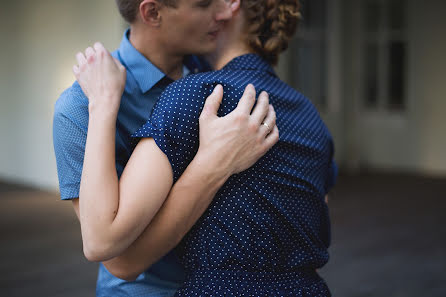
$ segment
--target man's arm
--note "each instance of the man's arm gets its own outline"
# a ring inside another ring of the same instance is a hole
[[[232,118],[228,117],[218,118],[216,114],[222,95],[222,89],[206,100],[206,105],[200,119],[200,148],[196,156],[179,179],[172,188],[165,202],[159,211],[142,234],[122,255],[103,263],[110,272],[121,279],[133,280],[140,274],[177,245],[208,207],[216,193],[231,174],[245,170],[251,166],[278,141],[278,131],[275,125],[275,111],[267,105],[267,97],[265,93],[260,96],[258,106],[263,106],[264,110],[257,109],[251,116],[249,115],[255,96],[252,97],[253,87],[249,85],[248,90],[252,94],[244,99],[236,111],[241,113]],[[264,122],[275,129],[266,136],[265,126],[260,123]],[[257,133],[259,146],[249,141]],[[267,112],[266,119],[263,115]]]

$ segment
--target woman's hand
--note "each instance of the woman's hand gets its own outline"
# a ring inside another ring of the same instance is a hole
[[[73,67],[73,72],[83,91],[89,100],[89,109],[90,113],[95,112],[110,114],[116,116],[119,109],[121,98],[125,87],[126,79],[126,70],[122,64],[111,56],[101,43],[97,42],[93,47],[88,47],[84,53],[79,52],[76,56],[78,64]]]

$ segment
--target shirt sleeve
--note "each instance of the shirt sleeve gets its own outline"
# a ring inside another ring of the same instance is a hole
[[[199,127],[198,123],[200,114],[203,108],[205,100],[214,87],[210,84],[203,84],[196,78],[189,77],[173,83],[163,92],[152,111],[150,119],[139,129],[131,136],[137,139],[142,138],[153,138],[158,146],[168,158],[172,167],[174,182],[176,182],[192,160],[198,150],[199,144]]]
[[[65,105],[69,105],[72,103],[67,101],[62,97],[63,101],[57,101],[53,121],[53,142],[56,159],[60,192],[62,200],[69,200],[79,197],[79,192],[83,165],[87,133],[87,129],[81,126],[79,122],[75,122],[70,116],[62,111]],[[79,108],[77,116],[81,118],[85,116],[88,123],[88,106],[83,110],[82,106],[70,106],[70,108]]]

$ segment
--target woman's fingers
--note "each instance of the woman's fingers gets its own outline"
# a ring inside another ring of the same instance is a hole
[[[94,47],[94,48],[98,53],[101,52],[107,52],[107,51],[103,45],[101,44],[103,43],[97,42],[93,45]]]
[[[109,56],[110,60],[113,61],[111,55],[106,55],[109,53],[108,52],[105,48],[100,42],[96,42],[91,48],[91,46],[86,48],[85,52],[80,52],[76,54],[76,58],[78,65],[73,66],[73,72],[76,76],[80,74],[81,72],[85,70],[85,65],[90,64],[92,64],[95,60],[100,59],[100,58]],[[115,61],[114,61],[117,66],[122,66],[119,62]]]
[[[87,62],[87,61],[83,53],[80,52],[76,54],[76,59],[78,63],[79,67],[81,67],[81,66],[86,64]]]
[[[102,43],[98,42],[96,42],[93,46],[97,56],[101,59],[105,60],[107,62],[115,62],[116,65],[118,66],[115,61],[112,59],[114,59],[108,51],[103,45]]]
[[[100,59],[106,62],[112,63],[113,62],[121,71],[125,70],[125,68],[119,60],[112,56],[108,50],[104,47],[102,43],[98,42],[96,42],[93,46],[96,56]]]
[[[269,95],[264,90],[259,96],[257,103],[252,113],[252,116],[258,125],[261,125],[267,115],[269,108]]]
[[[92,104],[94,101],[94,106],[104,106],[96,110],[110,110],[114,112],[119,109],[120,101],[125,87],[126,75],[126,71],[122,64],[113,59],[112,55],[107,51],[101,43],[96,42],[93,46],[89,47],[83,52],[76,54],[78,65],[73,66],[73,72],[84,93]]]
[[[94,60],[96,52],[95,51],[92,47],[88,47],[85,51],[85,56],[88,63],[92,63]]]
[[[119,60],[114,57],[110,55],[112,57],[115,64],[121,71],[126,71],[125,67],[122,64]]]
[[[79,72],[79,67],[76,65],[74,65],[72,71],[73,69],[73,72],[76,78],[78,77],[80,70]]]

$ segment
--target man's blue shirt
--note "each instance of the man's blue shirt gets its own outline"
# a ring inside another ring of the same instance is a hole
[[[111,54],[127,68],[127,80],[118,115],[116,127],[116,165],[118,176],[120,177],[126,164],[130,157],[133,147],[130,135],[133,133],[149,119],[152,108],[160,95],[167,85],[173,81],[133,47],[128,38],[130,30],[127,30],[122,39],[119,49]],[[56,103],[53,124],[53,140],[56,157],[60,190],[62,200],[68,200],[79,197],[79,192],[88,126],[88,100],[76,81],[71,87],[64,91]],[[183,269],[174,255],[170,253],[144,273],[140,275],[135,282],[127,282],[119,279],[110,274],[101,263],[100,265],[97,286],[97,296],[171,296],[182,282],[184,275]],[[195,72],[202,68],[197,58],[191,57],[187,62],[188,68]]]

